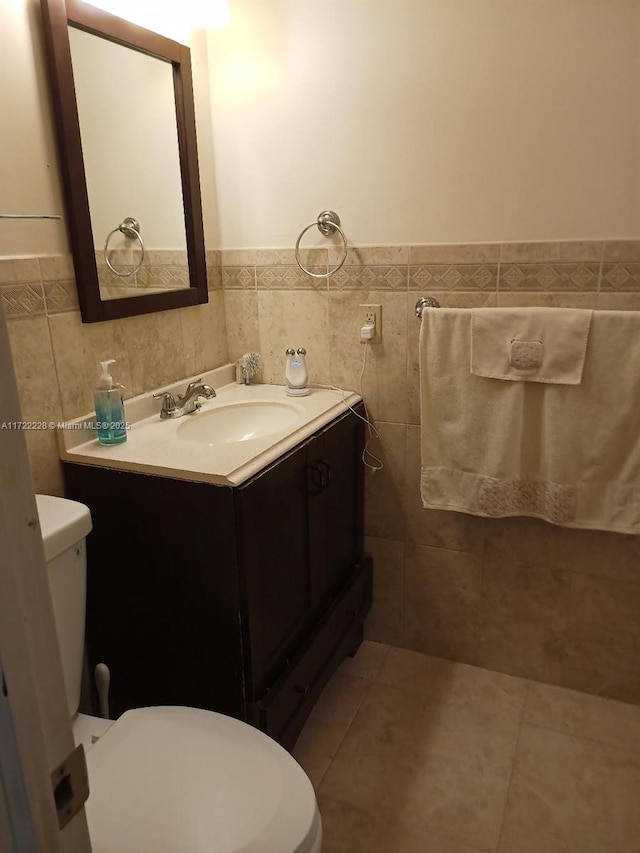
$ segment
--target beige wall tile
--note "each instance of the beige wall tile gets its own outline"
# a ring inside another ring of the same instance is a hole
[[[247,351],[261,351],[258,315],[258,297],[256,291],[231,290],[224,290],[224,298],[228,352],[230,360],[234,361]]]
[[[479,615],[482,591],[482,572],[480,559],[474,555],[421,545],[407,544],[406,555],[405,646],[434,655],[475,664],[480,626]]]
[[[23,420],[48,423],[63,420],[51,340],[47,319],[42,316],[9,322],[8,326],[10,342]],[[62,471],[58,456],[55,430],[47,429],[25,430],[34,492],[59,495],[63,493]]]
[[[534,263],[532,264],[562,262],[585,262],[598,263],[602,260],[603,246],[603,241],[546,241],[541,242],[525,242],[503,243],[501,247],[501,263],[506,264]]]
[[[276,266],[295,266],[298,270],[294,249],[276,248],[278,249],[255,249],[252,256],[254,265],[263,267]],[[323,267],[322,272],[327,272],[328,252],[330,251],[326,248],[319,247],[315,248],[299,248],[299,258],[303,265],[308,268],[316,266]]]
[[[491,669],[545,681],[557,682],[564,659],[565,630],[569,600],[569,575],[556,569],[515,563],[513,557],[502,556],[496,559],[488,556],[483,563],[481,618],[482,627],[478,638],[477,663]]]
[[[55,421],[62,420],[62,411],[52,341],[46,317],[33,317],[8,323],[9,336],[23,419],[27,421]]]
[[[407,321],[406,294],[399,294],[365,290],[356,292],[331,292],[329,299],[330,359],[330,382],[340,388],[358,390],[365,356],[365,345],[360,342],[358,312],[360,304],[380,304],[382,308],[382,341],[366,346],[366,367],[363,379],[363,392],[370,414],[374,419],[388,422],[405,423],[407,415],[406,382],[406,325]]]
[[[128,356],[131,375],[132,391],[136,395],[163,385],[189,375],[183,350],[183,342],[180,315],[179,311],[167,311],[126,318],[118,321],[118,329],[121,331]]]
[[[616,747],[629,749],[640,752],[640,707],[546,684],[529,684],[524,717],[525,722],[576,737],[586,738]]]
[[[380,435],[369,443],[370,450],[384,463],[384,468],[374,474],[366,469],[365,474],[365,533],[369,536],[400,541],[405,540],[405,518],[402,503],[402,495],[404,491],[404,465],[406,441],[406,427],[402,424],[379,423],[375,424]]]
[[[42,256],[38,259],[40,267],[41,277],[44,282],[70,280],[75,280],[75,272],[73,258],[70,253]]]
[[[307,351],[307,362],[310,384],[330,384],[329,304],[327,292],[297,291],[290,292],[274,291],[258,291],[258,309],[261,352],[264,360],[263,381],[273,384],[284,384],[287,347],[304,347]]]
[[[21,283],[22,282],[41,282],[41,271],[39,261],[37,257],[0,257],[0,285]]]
[[[251,267],[255,266],[258,253],[261,250],[255,249],[222,249],[220,254],[222,267]]]
[[[586,643],[579,643],[573,639],[570,649],[565,653],[565,661],[560,673],[557,683],[573,689],[627,703],[640,704],[640,675],[636,667],[632,670],[617,669],[615,660],[601,660],[594,653],[593,647]]]
[[[480,243],[476,244],[433,244],[411,245],[410,250],[409,261],[411,265],[420,265],[445,264],[449,265],[466,264],[497,264],[500,256],[500,244],[494,243]]]
[[[640,292],[632,293],[618,293],[606,292],[600,291],[598,299],[598,309],[603,310],[635,311],[640,310]]]
[[[371,611],[365,623],[365,635],[369,640],[401,646],[403,640],[404,594],[404,559],[405,543],[386,539],[365,537],[365,552],[373,558],[373,602]]]
[[[640,755],[594,742],[571,737],[548,730],[525,724],[522,729],[508,797],[499,853],[600,853],[635,849],[640,834],[640,812],[637,807],[637,793],[640,788]]]
[[[181,309],[178,313],[181,325],[182,347],[186,376],[191,376],[221,365],[228,361],[227,340],[225,324],[224,295],[222,291],[210,292],[208,303]]]
[[[638,568],[640,564],[640,537],[593,530],[581,530],[557,527],[550,527],[546,559],[549,564],[565,570],[607,578],[632,581],[640,580]]]
[[[627,262],[627,261],[640,263],[640,240],[615,240],[611,241],[605,241],[604,246],[604,262]]]
[[[358,266],[388,266],[407,265],[409,256],[409,246],[349,246],[347,255],[346,264]],[[342,259],[344,252],[343,245],[337,245],[329,248],[329,267],[335,266]]]
[[[55,430],[45,429],[47,430],[29,430],[25,434],[34,493],[62,496],[65,494],[62,466],[59,456]]]
[[[598,670],[608,666],[617,671],[636,672],[640,653],[640,583],[607,579],[574,573],[571,578],[571,594],[567,625],[567,652],[570,657],[581,658],[586,652],[588,661]]]
[[[49,324],[60,391],[60,398],[64,420],[71,419],[93,411],[94,407],[93,395],[99,375],[99,361],[111,358],[116,359],[116,364],[112,366],[112,374],[115,380],[125,386],[125,398],[135,395],[130,363],[121,321],[110,321],[101,323],[83,324],[79,312],[68,312],[49,317]],[[156,342],[146,344],[151,350],[147,357],[152,356]]]

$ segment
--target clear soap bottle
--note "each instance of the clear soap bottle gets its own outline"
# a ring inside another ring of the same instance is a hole
[[[114,358],[100,362],[101,369],[99,382],[94,394],[94,399],[97,427],[97,435],[99,443],[105,445],[112,445],[119,444],[127,440],[127,436],[123,398],[123,387],[114,381],[109,371],[109,366],[114,363]]]

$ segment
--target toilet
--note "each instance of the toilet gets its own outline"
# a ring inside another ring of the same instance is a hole
[[[88,507],[63,498],[36,495],[68,701],[76,744],[83,743],[86,750],[90,792],[86,807],[93,853],[308,853],[321,853],[322,825],[313,787],[303,770],[284,749],[257,729],[227,716],[206,710],[182,707],[150,707],[127,711],[116,722],[78,714],[84,641],[86,589],[86,559],[85,538],[92,528]]]

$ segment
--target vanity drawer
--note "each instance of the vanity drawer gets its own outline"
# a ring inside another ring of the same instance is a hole
[[[257,726],[284,746],[291,749],[305,720],[324,686],[346,654],[353,653],[362,640],[362,621],[371,606],[372,586],[372,561],[367,557],[358,568],[347,587],[335,601],[300,653],[266,693],[254,706],[254,721]]]

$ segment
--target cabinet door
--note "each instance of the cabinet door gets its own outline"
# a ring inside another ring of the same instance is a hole
[[[129,708],[147,705],[173,704],[207,708],[245,719],[237,575],[233,531],[233,511],[231,489],[87,466],[65,465],[67,494],[89,506],[94,528],[88,539],[87,637],[91,666],[104,660],[111,668],[111,710],[115,717]]]
[[[250,672],[249,687],[253,697],[260,695],[286,663],[288,656],[302,632],[311,604],[311,592],[308,559],[307,444],[303,445],[244,485],[234,491],[238,554],[245,605],[243,616],[243,633],[246,669]]]
[[[309,543],[312,605],[314,609],[322,608],[343,586],[353,571],[354,565],[362,560],[363,538],[363,467],[361,458],[363,445],[363,422],[353,414],[348,414],[324,430],[309,447],[309,465],[312,472],[318,472],[315,480],[321,487],[311,490],[309,501]]]

